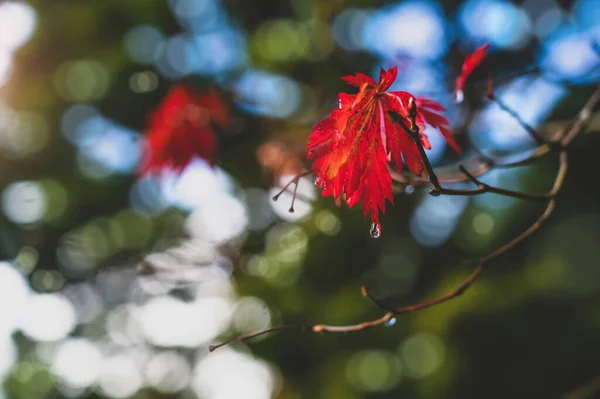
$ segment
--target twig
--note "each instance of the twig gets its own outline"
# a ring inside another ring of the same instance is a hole
[[[465,263],[478,265],[474,271],[455,289],[443,295],[424,302],[413,305],[397,308],[391,308],[372,295],[366,287],[362,286],[362,292],[378,306],[384,310],[390,311],[396,315],[432,306],[447,301],[460,295],[473,284],[475,280],[479,277],[488,266],[488,262],[507,252],[535,233],[550,216],[555,208],[556,201],[554,197],[558,194],[562,186],[568,165],[566,152],[560,152],[560,165],[552,188],[548,193],[550,196],[548,203],[544,211],[541,215],[530,227],[506,244],[486,256],[468,261]]]
[[[588,123],[593,111],[600,102],[600,86],[594,92],[580,112],[568,131],[564,136],[560,142],[561,147],[568,147],[577,136],[582,132],[584,127]]]
[[[527,132],[538,144],[543,144],[546,142],[535,129],[530,125],[523,120],[518,113],[508,106],[494,95],[495,94],[491,94],[487,96],[488,100],[495,102],[502,110],[506,112],[514,118]]]
[[[294,205],[296,197],[300,197],[306,200],[303,196],[297,194],[299,179],[312,173],[309,171],[305,171],[295,176],[276,194],[271,198],[276,202],[280,196],[285,192],[286,192],[290,185],[294,184],[294,189],[293,191],[291,204],[289,210],[290,214],[294,212]]]
[[[243,334],[222,343],[215,345],[210,345],[208,349],[211,352],[222,347],[233,343],[242,341],[269,333],[281,330],[290,329],[304,330],[310,328],[309,326],[296,324],[288,324],[284,325],[280,325],[252,332],[247,334]]]
[[[486,193],[493,193],[510,197],[521,199],[538,201],[548,199],[550,195],[549,193],[539,194],[530,194],[491,186],[480,181],[472,175],[461,165],[460,168],[461,172],[467,176],[477,187],[476,189],[468,190],[451,190],[443,189],[442,193],[449,195],[468,195],[468,196]]]
[[[474,175],[469,172],[461,165],[459,169],[467,178],[478,186],[476,189],[451,189],[442,186],[429,160],[419,136],[419,128],[415,121],[416,115],[416,103],[413,101],[409,101],[409,119],[411,126],[407,126],[402,116],[393,111],[388,111],[391,120],[401,126],[416,144],[427,172],[429,180],[433,187],[429,194],[433,196],[445,195],[458,196],[470,196],[479,195],[485,193],[492,193],[505,196],[527,200],[542,201],[548,199],[548,194],[532,194],[519,192],[496,187],[480,182]],[[492,165],[492,161],[487,163]]]
[[[476,163],[477,167],[469,169],[469,173],[476,177],[482,176],[494,168],[513,168],[531,164],[547,154],[551,151],[549,144],[543,144],[530,151],[516,155],[509,156],[495,160],[491,159],[485,155],[477,154],[454,164],[436,168],[435,170],[440,184],[446,184],[468,182],[469,178],[460,171],[459,166],[462,164]],[[400,173],[391,168],[390,169],[392,180],[402,186],[412,186],[415,188],[421,188],[431,184],[430,179]]]
[[[482,274],[486,267],[482,264],[476,267],[475,269],[458,287],[447,293],[429,300],[415,304],[397,308],[394,308],[384,304],[377,298],[365,287],[361,287],[363,295],[367,297],[379,307],[384,310],[386,310],[394,315],[398,315],[415,311],[433,306],[447,301],[460,295]]]
[[[491,78],[497,86],[502,84],[527,75],[535,74],[539,74],[541,71],[539,66],[535,65],[519,71],[508,73],[507,74],[494,77]],[[474,87],[489,83],[489,76],[485,79],[466,83],[463,87]],[[431,97],[435,96],[444,95],[448,93],[444,91],[430,91],[428,92],[419,92],[419,97],[424,96]]]

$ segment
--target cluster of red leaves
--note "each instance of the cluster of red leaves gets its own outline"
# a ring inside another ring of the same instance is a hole
[[[370,77],[360,73],[342,78],[347,83],[359,88],[358,95],[339,93],[339,108],[333,111],[329,117],[317,124],[309,138],[307,149],[307,160],[314,160],[312,168],[316,178],[316,184],[323,189],[321,194],[345,201],[350,208],[361,200],[363,214],[370,217],[375,226],[379,227],[379,211],[384,212],[386,199],[393,203],[391,176],[388,167],[388,160],[398,171],[402,170],[404,160],[409,170],[420,177],[426,170],[417,145],[408,133],[398,124],[392,122],[388,116],[390,110],[406,119],[406,126],[410,125],[408,107],[410,99],[416,102],[417,108],[416,122],[420,129],[420,139],[424,148],[429,149],[430,145],[424,133],[426,125],[438,128],[453,149],[460,152],[460,148],[453,139],[448,120],[440,114],[445,108],[434,101],[424,98],[416,98],[408,92],[398,91],[386,92],[397,77],[397,67],[387,70],[381,69],[378,83]]]
[[[196,93],[182,85],[176,85],[171,89],[158,107],[149,117],[146,152],[140,170],[140,174],[148,174],[156,171],[171,170],[180,172],[196,157],[202,158],[214,166],[216,159],[217,139],[212,125],[226,126],[230,117],[227,105],[216,92],[212,91],[201,93]]]

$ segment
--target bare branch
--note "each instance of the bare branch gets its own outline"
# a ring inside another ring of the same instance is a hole
[[[600,87],[598,87],[591,96],[586,103],[579,113],[577,117],[569,129],[560,142],[562,147],[566,147],[570,145],[583,131],[590,119],[593,110],[597,107],[600,102]]]
[[[397,315],[432,306],[447,301],[460,295],[473,284],[475,280],[479,277],[488,266],[488,262],[507,252],[511,249],[518,245],[535,233],[550,216],[554,209],[556,201],[554,197],[557,195],[564,181],[568,165],[566,152],[562,151],[559,156],[560,160],[560,165],[555,178],[552,189],[548,192],[549,200],[547,205],[544,211],[541,215],[530,227],[506,244],[487,255],[481,258],[470,260],[465,263],[477,265],[476,269],[455,289],[443,295],[424,302],[413,305],[397,308],[392,308],[382,303],[382,301],[373,296],[367,288],[362,287],[363,294],[373,301],[376,305],[382,309]]]
[[[289,212],[292,213],[295,211],[294,207],[295,199],[298,197],[310,203],[310,199],[298,194],[297,191],[300,178],[311,174],[311,171],[305,171],[295,176],[284,186],[281,189],[278,193],[273,196],[273,201],[277,201],[282,194],[287,191],[290,186],[294,183],[294,189],[293,189],[291,205],[290,204]]]
[[[232,343],[243,341],[248,339],[260,336],[272,332],[289,329],[304,330],[311,328],[309,326],[301,325],[288,324],[284,325],[280,325],[269,328],[256,331],[247,334],[243,334],[236,337],[232,339],[216,345],[209,345],[209,351],[211,352],[224,346],[228,345]]]
[[[461,165],[458,169],[465,175],[467,179],[473,182],[477,185],[477,189],[452,189],[443,187],[436,173],[429,160],[419,136],[419,128],[415,121],[416,113],[416,103],[412,102],[408,105],[413,107],[409,111],[410,127],[405,124],[403,118],[397,113],[390,111],[388,113],[393,122],[399,124],[413,140],[417,146],[428,174],[429,181],[433,187],[429,194],[435,196],[443,195],[460,196],[470,196],[479,195],[485,193],[494,193],[500,195],[527,200],[542,201],[550,198],[548,194],[531,194],[514,191],[496,187],[480,182],[474,175],[469,172]],[[493,161],[487,161],[488,168],[493,165]]]
[[[508,106],[494,95],[493,94],[488,96],[488,100],[495,102],[502,110],[506,112],[516,120],[527,132],[530,136],[532,138],[540,145],[545,143],[545,141],[539,133],[530,125],[523,120],[518,113]]]

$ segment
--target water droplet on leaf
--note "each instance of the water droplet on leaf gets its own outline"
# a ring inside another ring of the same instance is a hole
[[[371,225],[370,230],[370,234],[372,238],[379,238],[381,235],[381,227],[380,223],[376,222],[373,222]]]
[[[464,93],[462,90],[458,90],[453,93],[452,101],[457,104],[459,104],[463,102],[464,98]]]
[[[384,324],[385,327],[390,327],[394,325],[395,325],[396,321],[396,318],[392,317],[391,319],[387,320]]]

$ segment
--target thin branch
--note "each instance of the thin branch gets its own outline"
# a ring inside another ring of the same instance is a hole
[[[482,176],[494,168],[511,168],[523,166],[533,163],[547,154],[551,152],[550,145],[544,144],[530,151],[493,160],[493,159],[481,154],[474,155],[457,163],[441,167],[433,168],[441,185],[446,184],[468,182],[469,178],[462,173],[459,169],[460,164],[476,164],[476,166],[468,169],[470,174],[476,177]],[[408,174],[401,173],[390,167],[390,171],[393,181],[397,183],[401,186],[412,186],[415,188],[422,188],[431,184],[428,178],[418,177]]]
[[[419,128],[415,120],[417,111],[415,101],[409,101],[409,119],[411,126],[407,126],[402,117],[398,113],[388,110],[388,114],[391,118],[393,122],[401,126],[414,141],[418,149],[427,172],[429,180],[433,187],[429,194],[435,196],[443,195],[460,196],[473,196],[485,193],[491,193],[526,200],[539,201],[543,201],[549,198],[548,194],[532,194],[519,192],[496,187],[480,182],[474,175],[469,172],[461,165],[458,169],[465,175],[467,179],[475,183],[478,187],[475,189],[451,189],[442,186],[429,160],[419,136]],[[488,161],[488,169],[493,164]]]
[[[523,120],[518,113],[511,108],[499,99],[493,94],[487,96],[488,100],[495,102],[502,110],[506,112],[515,119],[539,145],[544,144],[545,140],[541,136],[534,128]]]
[[[380,308],[386,312],[380,317],[376,319],[351,325],[345,325],[337,326],[322,324],[318,324],[311,327],[304,325],[280,325],[250,333],[241,335],[217,345],[212,345],[208,347],[211,352],[221,347],[232,343],[239,342],[265,334],[276,331],[287,329],[293,329],[303,331],[341,333],[360,331],[376,327],[385,324],[395,316],[419,310],[437,305],[459,296],[469,288],[483,272],[486,268],[486,262],[506,252],[526,239],[539,229],[543,223],[548,219],[554,208],[555,203],[555,199],[550,199],[549,203],[544,212],[534,223],[532,226],[517,237],[491,254],[479,260],[480,264],[475,269],[457,288],[445,294],[424,302],[398,308],[392,308],[384,304],[374,296],[363,285],[362,290],[363,294],[373,302]]]
[[[299,179],[312,173],[309,171],[305,171],[293,177],[278,193],[273,196],[273,201],[277,201],[282,194],[287,191],[290,185],[294,184],[294,189],[293,191],[291,204],[289,210],[290,214],[294,212],[294,205],[296,197],[299,197],[305,200],[311,201],[307,198],[297,194]]]
[[[322,324],[317,324],[312,326],[296,324],[289,324],[279,325],[245,334],[240,335],[234,338],[216,345],[210,345],[208,348],[210,352],[230,344],[243,341],[266,334],[282,330],[287,330],[310,331],[316,333],[328,332],[335,333],[343,333],[359,331],[369,329],[384,324],[393,318],[393,313],[388,312],[382,316],[373,320],[359,323],[354,325],[348,325],[338,326]]]
[[[407,126],[402,116],[394,111],[388,111],[387,113],[393,123],[400,125],[416,144],[422,160],[427,171],[428,178],[433,187],[430,193],[433,196],[438,196],[442,194],[442,188],[439,180],[428,158],[420,138],[419,135],[419,128],[415,121],[417,109],[416,108],[416,104],[412,97],[411,97],[408,104],[409,112],[409,119],[411,126]]]
[[[311,328],[305,325],[291,324],[286,324],[284,325],[280,325],[252,332],[247,334],[243,334],[222,343],[215,345],[210,345],[208,348],[210,352],[211,352],[222,347],[236,342],[240,342],[245,340],[263,335],[272,332],[289,329],[304,330]]]
[[[560,165],[555,178],[552,188],[548,193],[549,197],[548,203],[544,211],[531,226],[509,242],[486,256],[468,261],[465,263],[478,265],[474,271],[455,289],[445,294],[427,301],[412,305],[396,308],[391,308],[373,295],[366,287],[362,287],[362,293],[382,309],[397,315],[433,306],[461,295],[465,290],[471,286],[474,282],[483,272],[488,267],[488,263],[521,243],[536,232],[551,215],[555,207],[556,202],[555,197],[560,190],[564,181],[568,165],[566,152],[562,151],[559,156],[560,160]]]
[[[578,114],[577,118],[575,120],[560,142],[561,147],[568,147],[582,132],[589,121],[591,117],[593,110],[597,107],[600,102],[600,85],[588,100],[584,106]]]
[[[482,257],[478,261],[485,263],[505,253],[509,250],[516,246],[536,232],[541,226],[550,216],[555,209],[556,201],[553,197],[549,202],[541,216],[526,230],[514,239],[509,242],[486,256]]]
[[[360,331],[368,329],[384,324],[394,317],[392,312],[386,312],[382,317],[372,320],[353,325],[333,326],[331,325],[319,324],[312,327],[313,332],[323,332],[342,333]]]
[[[549,217],[555,208],[556,202],[555,197],[562,187],[568,166],[567,155],[564,151],[560,153],[560,165],[552,189],[548,192],[549,198],[548,204],[540,217],[526,230],[514,239],[486,256],[470,262],[471,263],[485,263],[503,254],[517,245],[537,231],[541,226]]]
[[[493,193],[501,195],[520,199],[537,201],[541,200],[544,201],[554,194],[549,193],[539,194],[530,194],[491,186],[480,181],[471,174],[461,165],[460,168],[461,172],[466,175],[469,180],[474,183],[477,187],[476,189],[468,190],[460,190],[458,189],[450,190],[442,188],[442,194],[453,195],[476,195],[486,193]]]
[[[507,161],[504,163],[498,161],[492,166],[499,168],[512,168],[527,165],[532,163],[536,161],[551,151],[549,144],[543,144],[534,150],[526,157],[520,159],[516,161]],[[509,157],[510,159],[515,158],[513,157]]]
[[[488,78],[477,82],[474,82],[473,85],[480,84],[478,85],[484,84],[488,84],[491,77],[497,87],[502,84],[527,75],[534,74],[539,74],[541,71],[540,66],[535,65],[520,71],[510,73],[494,78],[490,76],[488,71]]]
[[[374,296],[365,286],[361,287],[363,294],[367,297],[380,308],[394,315],[398,315],[415,311],[434,306],[442,303],[461,295],[467,288],[471,286],[476,279],[482,274],[485,269],[484,265],[480,263],[474,270],[459,286],[445,294],[426,301],[415,304],[397,308],[386,305],[379,299]]]

